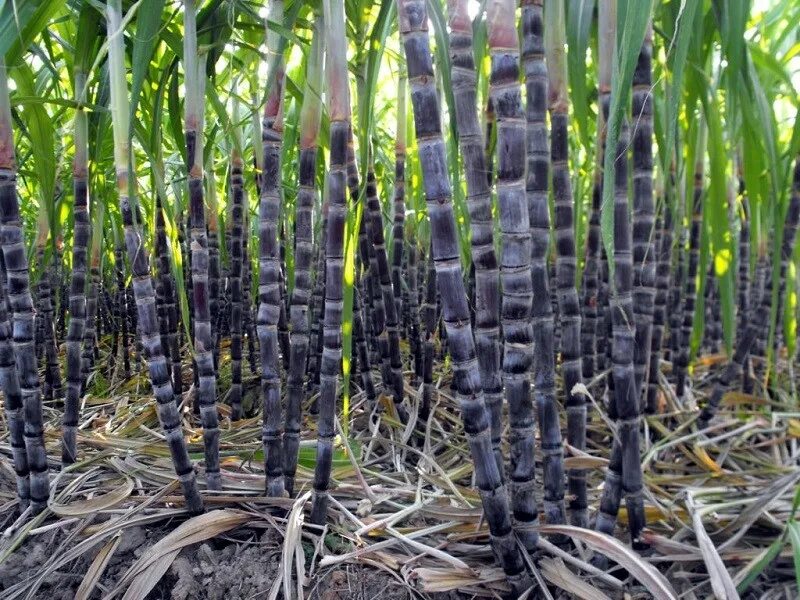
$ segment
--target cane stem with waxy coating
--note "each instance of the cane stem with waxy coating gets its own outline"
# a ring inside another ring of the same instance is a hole
[[[637,389],[637,398],[641,398],[651,355],[652,327],[655,296],[656,274],[655,248],[652,240],[654,231],[655,209],[653,197],[653,164],[652,141],[653,120],[652,73],[652,24],[649,23],[633,76],[632,107],[633,134],[632,139],[632,188],[633,192],[632,235],[633,244],[632,257],[634,268],[633,291],[633,301],[635,328],[635,341],[634,366]]]
[[[564,495],[565,495],[562,440],[556,397],[553,311],[550,298],[547,254],[550,243],[550,220],[548,196],[550,153],[546,121],[548,80],[544,56],[544,23],[542,2],[538,0],[526,1],[522,3],[522,56],[525,73],[526,97],[526,148],[527,162],[526,191],[531,240],[530,273],[532,284],[532,330],[534,343],[533,366],[534,400],[536,404],[543,459],[543,476],[545,517],[548,523],[563,523],[565,519]]]
[[[371,168],[367,175],[366,195],[367,203],[364,218],[368,219],[366,229],[374,250],[374,271],[379,287],[385,313],[385,319],[375,331],[381,349],[384,380],[384,387],[391,392],[395,408],[401,421],[405,422],[408,418],[407,411],[403,404],[403,388],[402,367],[399,343],[398,321],[390,270],[383,231],[383,221],[374,174]]]
[[[25,442],[25,427],[22,394],[15,364],[14,350],[12,344],[12,326],[9,319],[6,294],[0,284],[0,387],[4,396],[4,408],[12,455],[13,466],[15,473],[18,502],[21,510],[26,509],[30,503],[30,472]]]
[[[208,488],[214,490],[221,489],[219,466],[219,432],[216,402],[216,380],[213,355],[214,346],[211,319],[211,303],[209,269],[210,262],[203,185],[203,145],[202,126],[203,120],[204,78],[200,67],[205,63],[198,58],[195,0],[184,0],[184,65],[186,94],[185,111],[185,126],[191,247],[192,292],[194,321],[194,357],[197,385],[197,397],[203,429],[206,481]]]
[[[156,409],[166,442],[169,447],[175,470],[180,480],[188,509],[193,512],[202,512],[204,503],[198,492],[194,470],[190,460],[171,384],[168,364],[162,348],[155,302],[155,295],[149,268],[149,260],[142,242],[138,204],[130,192],[135,189],[135,173],[130,145],[128,93],[125,79],[121,0],[110,0],[107,7],[107,19],[109,35],[109,76],[111,83],[111,97],[116,175],[125,242],[133,279],[133,290],[137,308],[139,328],[143,350],[143,358],[147,361],[150,378],[156,400]]]
[[[298,175],[298,188],[295,212],[295,251],[294,284],[290,302],[291,345],[287,383],[286,416],[283,441],[284,447],[284,463],[283,468],[286,488],[290,495],[293,493],[302,422],[301,406],[303,398],[307,356],[309,347],[309,304],[311,293],[311,270],[314,253],[313,226],[313,212],[317,203],[316,174],[321,108],[323,57],[323,25],[321,17],[317,15],[311,51],[307,65],[303,102],[300,115],[300,149]]]
[[[539,535],[531,528],[538,523],[538,510],[535,495],[535,425],[529,373],[533,359],[533,340],[531,313],[533,291],[530,267],[531,255],[531,235],[525,183],[526,165],[526,122],[523,110],[519,71],[520,60],[515,22],[515,0],[493,0],[488,7],[488,40],[491,62],[489,95],[495,110],[497,132],[496,155],[496,183],[502,239],[501,269],[502,295],[501,317],[504,348],[503,357],[503,379],[504,395],[509,408],[510,446],[509,492],[511,496],[511,508],[515,526],[520,528],[517,534],[528,551],[534,553]]]
[[[576,262],[573,211],[573,198],[568,159],[568,112],[569,106],[565,49],[565,9],[563,0],[555,0],[548,3],[545,13],[545,49],[548,79],[548,103],[551,127],[551,150],[556,258],[556,287],[560,333],[561,370],[564,380],[565,406],[567,414],[567,441],[573,447],[582,451],[586,446],[586,408],[582,393],[573,393],[574,386],[582,382],[582,365],[580,344],[581,312],[575,283],[576,275]],[[568,473],[568,488],[573,522],[579,526],[586,526],[586,474],[584,470],[570,469]]]
[[[82,376],[81,367],[83,338],[86,325],[86,281],[88,261],[88,245],[91,238],[91,224],[89,219],[88,162],[88,118],[81,102],[85,99],[85,89],[86,75],[76,70],[75,77],[75,87],[79,104],[75,114],[73,176],[74,201],[73,208],[73,246],[71,278],[69,293],[69,309],[70,319],[67,333],[66,354],[66,393],[64,413],[62,425],[62,463],[69,464],[77,459],[77,445],[76,440],[79,417],[79,407],[82,389]]]
[[[398,321],[403,313],[403,296],[402,267],[404,260],[405,228],[405,180],[406,158],[406,85],[407,81],[405,73],[401,73],[398,85],[397,117],[397,125],[395,149],[394,211],[393,220],[392,263],[392,283],[395,305],[395,311]]]
[[[423,302],[420,307],[420,319],[423,325],[425,332],[422,351],[421,376],[423,381],[422,394],[422,399],[420,407],[420,418],[426,423],[430,413],[431,408],[435,400],[436,389],[433,382],[433,369],[435,345],[434,338],[437,324],[436,311],[437,294],[436,273],[430,249],[427,253],[426,270],[426,282],[424,288]]]
[[[453,208],[446,149],[442,135],[439,105],[429,41],[427,11],[424,0],[397,0],[400,32],[405,55],[411,92],[416,137],[431,228],[432,256],[436,271],[437,286],[441,296],[443,322],[447,332],[448,347],[457,379],[457,397],[474,466],[475,481],[480,493],[485,516],[495,552],[512,585],[521,578],[524,567],[512,528],[508,494],[502,480],[492,450],[489,413],[485,406],[463,278],[457,229]]]
[[[641,533],[646,523],[643,502],[643,483],[639,445],[640,425],[639,400],[634,371],[635,327],[633,316],[632,284],[633,280],[632,243],[628,198],[628,126],[623,122],[615,151],[617,157],[615,166],[614,215],[614,287],[610,300],[611,322],[613,335],[612,360],[613,388],[609,415],[616,420],[616,429],[596,524],[596,530],[609,534],[613,533],[622,494],[626,496],[629,528],[634,545],[639,545]]]
[[[215,160],[212,152],[208,159],[209,167],[206,171],[207,196],[206,201],[208,206],[207,223],[208,267],[208,288],[212,342],[212,357],[215,374],[218,368],[219,360],[220,338],[219,326],[221,322],[220,315],[220,305],[222,301],[220,287],[219,221],[218,216],[219,212],[216,188],[216,181],[213,166]]]
[[[231,201],[230,220],[230,328],[231,344],[230,348],[231,370],[231,380],[230,397],[232,422],[242,418],[242,359],[243,341],[244,279],[246,274],[244,249],[247,233],[245,229],[246,213],[248,206],[244,188],[241,131],[236,125],[233,132],[234,138],[230,161],[230,197]],[[239,123],[239,103],[235,93],[237,88],[235,82],[232,114],[234,123]]]
[[[689,249],[683,300],[681,330],[680,336],[681,342],[679,354],[672,358],[675,362],[676,392],[679,398],[683,398],[685,393],[686,377],[690,359],[691,343],[697,294],[697,279],[700,261],[700,249],[703,220],[703,202],[704,160],[706,144],[706,129],[702,120],[698,136],[697,153],[694,168],[694,176],[693,197],[689,243]]]
[[[311,521],[321,525],[326,519],[331,473],[338,380],[342,350],[341,332],[343,300],[344,236],[347,207],[347,150],[351,124],[349,77],[347,66],[344,5],[343,0],[324,0],[326,60],[327,105],[330,122],[330,152],[327,179],[327,217],[325,241],[325,287],[323,329],[322,333],[323,345],[320,368],[320,387],[316,462],[313,483],[313,498]]]
[[[671,278],[671,261],[673,225],[672,218],[672,208],[665,202],[662,209],[663,215],[658,219],[661,224],[656,259],[656,292],[654,305],[653,322],[647,392],[645,410],[649,414],[657,413],[660,365],[662,353],[662,343],[666,322],[667,303]]]
[[[592,205],[589,219],[582,288],[582,301],[583,307],[581,327],[582,374],[585,381],[590,381],[594,378],[597,365],[597,345],[596,336],[599,312],[598,295],[600,283],[600,249],[601,241],[600,218],[602,191],[602,172],[599,167],[602,163],[602,156],[598,156],[597,165],[592,190]],[[602,122],[598,117],[598,131],[602,130]],[[602,154],[602,149],[598,154]]]
[[[36,254],[35,263],[39,265],[40,272],[37,287],[36,310],[37,332],[37,339],[41,335],[38,351],[44,350],[44,376],[42,396],[44,401],[63,398],[63,389],[57,349],[55,327],[53,319],[54,311],[52,299],[52,271],[46,267],[45,249],[50,233],[51,226],[47,210],[40,210],[37,221],[38,232],[35,244],[36,248]]]
[[[746,329],[750,305],[751,284],[750,277],[750,213],[748,193],[741,172],[742,168],[740,160],[738,165],[739,175],[739,194],[741,201],[738,264],[738,281],[737,332]],[[749,355],[744,359],[742,388],[744,393],[752,393],[753,381],[750,375],[750,360]]]
[[[49,476],[43,436],[43,420],[41,391],[34,342],[35,319],[30,287],[27,253],[25,247],[17,188],[17,173],[7,73],[4,61],[0,57],[0,242],[8,284],[8,299],[13,321],[13,350],[24,413],[24,441],[26,449],[29,477],[30,507],[35,514],[46,508],[49,495]]]
[[[459,147],[464,167],[467,191],[466,200],[470,218],[470,244],[472,264],[474,268],[475,343],[485,401],[490,414],[493,450],[502,476],[503,460],[501,449],[503,388],[500,372],[500,297],[499,268],[493,240],[494,225],[491,202],[491,170],[493,156],[485,146],[476,107],[477,77],[474,61],[473,33],[467,0],[448,0],[450,34],[449,49],[452,61],[452,82]],[[487,144],[495,123],[493,110],[489,120],[487,115]],[[491,97],[487,101],[491,107]]]
[[[95,364],[95,354],[97,343],[96,320],[98,296],[101,280],[101,250],[103,242],[102,221],[95,221],[92,230],[92,240],[90,244],[89,277],[86,299],[86,322],[83,340],[81,368],[82,372],[82,387],[84,391],[90,373]]]
[[[609,465],[607,469],[595,527],[599,532],[613,534],[622,495],[626,496],[630,531],[634,544],[638,544],[645,521],[642,494],[643,483],[639,451],[640,405],[634,371],[635,328],[633,317],[632,294],[633,278],[632,237],[628,199],[628,149],[629,139],[627,124],[623,121],[615,150],[616,157],[614,188],[614,273],[613,292],[610,298],[610,314],[613,339],[612,348],[612,381],[609,416],[617,421]],[[615,39],[616,0],[601,0],[599,7],[602,31],[609,32],[607,41],[612,47]],[[602,105],[608,122],[608,104]]]
[[[282,433],[281,386],[279,356],[278,323],[282,301],[280,295],[280,263],[278,233],[281,198],[281,148],[283,133],[283,116],[282,111],[283,97],[284,69],[282,57],[277,57],[278,64],[276,77],[268,91],[261,132],[262,136],[263,166],[259,207],[259,303],[257,319],[257,328],[260,351],[263,418],[262,439],[265,457],[267,495],[282,496],[284,489],[282,446]],[[268,22],[283,23],[283,0],[273,0],[269,6]],[[278,52],[280,35],[267,28],[267,45],[270,58]]]
[[[161,198],[158,194],[156,208],[156,247],[158,259],[158,275],[162,292],[164,329],[165,336],[162,333],[162,343],[169,356],[171,363],[171,377],[176,403],[179,403],[182,395],[182,376],[180,346],[178,336],[178,315],[176,291],[173,279],[169,250],[169,241],[166,230],[166,222]]]

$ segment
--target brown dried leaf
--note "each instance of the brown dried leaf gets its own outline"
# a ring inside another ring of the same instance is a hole
[[[580,540],[598,552],[617,562],[643,585],[644,585],[656,600],[677,600],[678,596],[669,583],[653,566],[645,561],[633,551],[614,538],[598,532],[567,525],[545,525],[538,528],[541,533],[559,535],[565,535]]]
[[[543,558],[539,564],[542,575],[553,584],[570,594],[570,597],[578,598],[582,598],[586,600],[611,600],[608,596],[600,591],[596,586],[589,583],[567,568],[563,561],[558,558]]]
[[[104,544],[89,567],[85,576],[76,592],[75,600],[88,600],[91,594],[119,544],[121,540],[121,536],[119,533]]]
[[[172,562],[182,548],[217,536],[249,521],[251,517],[245,513],[229,510],[215,510],[190,519],[145,551],[126,573],[110,596],[118,594],[122,589],[127,588],[124,600],[144,599]]]
[[[51,502],[48,507],[56,514],[60,516],[71,517],[76,517],[90,515],[115,506],[124,500],[129,497],[134,488],[134,482],[131,478],[125,477],[123,484],[110,492],[90,499],[78,501],[67,504],[59,504],[55,502]]]
[[[739,600],[739,595],[728,571],[703,525],[701,512],[697,510],[690,493],[687,497],[687,506],[692,516],[693,527],[706,568],[715,597],[721,600]]]

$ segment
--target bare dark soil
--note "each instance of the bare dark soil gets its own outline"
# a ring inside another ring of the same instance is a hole
[[[281,562],[281,538],[273,529],[262,533],[244,529],[233,531],[229,537],[187,547],[176,557],[165,574],[147,598],[170,600],[247,600],[268,597],[277,577]],[[401,600],[430,597],[411,590],[394,575],[376,567],[353,565],[344,565],[323,572],[310,579],[304,589],[305,597],[314,600]],[[36,577],[51,557],[65,550],[71,541],[64,530],[55,529],[28,540],[0,565],[0,597],[22,582]],[[136,560],[169,531],[162,526],[152,528],[136,527],[123,530],[119,544],[90,598],[103,598],[114,591],[118,582]],[[102,544],[93,551],[57,570],[42,580],[32,598],[45,600],[72,600],[79,586]],[[436,594],[437,599],[464,597]],[[279,589],[276,597],[283,598],[283,592]],[[292,590],[296,590],[296,581],[292,581]]]

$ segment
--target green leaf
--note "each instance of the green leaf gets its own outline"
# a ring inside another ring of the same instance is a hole
[[[791,520],[787,525],[789,539],[792,545],[793,551],[793,559],[795,570],[796,579],[799,587],[800,587],[800,525],[797,521]]]
[[[587,87],[587,51],[589,43],[595,0],[577,0],[567,3],[567,16],[566,33],[568,46],[567,63],[573,113],[581,143],[584,148],[592,148],[592,143],[590,136],[590,122],[593,117],[590,113],[590,102]]]
[[[790,515],[790,519],[794,519],[797,512],[798,508],[800,508],[800,486],[798,486],[795,491],[795,493],[792,504],[792,509]]]
[[[233,128],[226,108],[222,101],[219,97],[217,89],[210,85],[205,88],[206,99],[209,100],[215,115],[218,120],[218,124],[227,137],[232,134]],[[214,144],[216,137],[214,135],[208,135],[208,144]],[[207,147],[203,153],[207,156],[211,149]]]
[[[87,3],[82,7],[78,17],[78,23],[74,48],[74,71],[88,74],[100,44],[100,34],[101,30],[100,21],[100,13]]]
[[[620,3],[620,8],[625,5],[624,10],[619,10],[617,17],[618,46],[612,74],[612,91],[607,132],[607,148],[614,150],[618,141],[622,122],[627,116],[633,74],[651,14],[652,0],[627,0]],[[607,151],[604,158],[603,198],[601,208],[601,231],[603,243],[607,253],[609,269],[609,281],[616,294],[613,284],[615,267],[613,258],[614,240],[614,182],[617,156],[615,151]]]
[[[47,105],[58,106],[66,108],[76,108],[80,105],[77,101],[64,98],[51,98],[39,96],[26,96],[15,94],[11,99],[11,106],[17,106],[38,105]],[[108,109],[100,106],[89,104],[81,104],[85,108],[94,111],[104,111]]]
[[[724,338],[728,354],[732,356],[735,313],[734,288],[735,260],[731,224],[728,219],[727,195],[728,185],[726,174],[726,151],[723,136],[719,105],[714,94],[711,100],[704,103],[706,121],[708,126],[709,184],[706,206],[712,250],[711,257],[718,282],[718,287],[721,303]]]
[[[750,228],[751,264],[751,271],[755,266],[755,262],[761,242],[761,236],[760,217],[770,203],[768,186],[769,182],[766,172],[766,155],[761,138],[757,135],[742,135],[742,158],[743,176],[749,200],[751,224]],[[757,131],[757,126],[754,117],[750,111],[742,111],[745,128],[749,131]]]
[[[161,27],[161,19],[164,8],[165,0],[150,0],[146,10],[138,11],[136,22],[136,33],[133,40],[131,89],[130,94],[130,107],[131,122],[134,121],[142,88],[154,51],[159,40],[158,34]]]
[[[169,129],[177,150],[183,158],[183,163],[186,164],[187,157],[186,156],[185,139],[182,125],[183,121],[179,95],[179,82],[178,71],[176,67],[172,72],[169,85],[167,102]]]
[[[17,66],[21,61],[23,53],[44,29],[55,14],[66,6],[65,0],[6,0],[0,8],[0,56],[5,56],[6,64],[10,67]]]
[[[301,446],[298,455],[298,464],[306,469],[313,470],[316,464],[316,445],[312,446]],[[346,468],[351,466],[350,460],[344,447],[338,442],[334,447],[332,455],[332,465],[334,469],[339,468]],[[360,459],[362,446],[361,441],[357,439],[348,438],[347,443],[351,453],[355,458],[356,462],[360,464]],[[250,453],[242,457],[255,461],[263,461],[264,458],[263,449],[258,449],[254,453]],[[194,452],[190,454],[194,460],[202,460],[204,456],[202,452]]]
[[[678,123],[678,117],[680,110],[680,101],[682,94],[683,76],[696,19],[702,0],[686,0],[678,14],[676,26],[676,34],[670,47],[671,60],[669,65],[672,75],[667,90],[667,96],[665,104],[665,147],[660,154],[662,158],[662,167],[665,173],[669,172],[672,159],[672,150],[674,146]]]
[[[715,0],[715,8],[721,12],[721,35],[723,47],[731,72],[738,73],[742,65],[744,59],[745,33],[748,16],[750,12],[750,0],[738,0],[734,2]]]
[[[163,109],[164,97],[167,92],[167,87],[170,82],[172,73],[177,71],[177,60],[171,59],[161,61],[159,70],[160,74],[155,90],[152,97],[152,115],[149,142],[152,149],[161,148],[163,144],[162,132],[163,126]],[[178,149],[183,148],[179,144]]]
[[[359,91],[358,103],[359,117],[359,129],[358,133],[359,145],[359,158],[361,173],[366,173],[368,168],[369,152],[369,143],[374,131],[374,99],[376,94],[379,71],[388,36],[395,18],[396,7],[394,2],[383,2],[370,34],[367,53],[365,58],[366,62],[364,70],[363,89]]]
[[[780,536],[779,538],[775,539],[758,561],[750,567],[750,569],[744,579],[738,584],[736,589],[739,594],[743,594],[749,587],[773,561],[781,551],[785,543],[784,536]]]
[[[25,104],[21,117],[26,135],[30,138],[31,145],[41,202],[40,207],[45,208],[50,216],[50,225],[55,228],[54,216],[56,161],[55,150],[55,132],[52,119],[42,104]],[[35,77],[33,72],[27,64],[22,64],[11,70],[19,92],[24,96],[34,96],[39,95],[35,82]]]

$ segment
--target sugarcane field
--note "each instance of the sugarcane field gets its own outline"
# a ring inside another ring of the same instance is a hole
[[[800,599],[800,242],[800,2],[793,0],[0,0],[0,532],[0,599],[347,600],[587,599]]]

